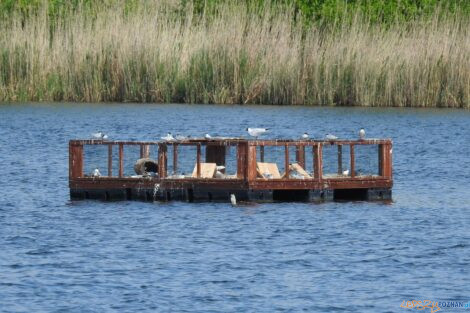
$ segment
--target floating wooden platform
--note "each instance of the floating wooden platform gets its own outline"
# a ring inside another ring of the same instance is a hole
[[[251,140],[235,138],[215,138],[210,140],[202,139],[163,142],[159,141],[135,141],[71,140],[69,144],[69,179],[70,195],[72,200],[88,199],[162,201],[176,200],[189,201],[221,201],[228,202],[232,193],[238,201],[268,202],[273,201],[379,200],[391,200],[393,183],[392,172],[392,141],[388,139],[342,140]],[[158,165],[154,171],[137,175],[124,174],[130,170],[124,166],[125,151],[131,148],[139,151],[132,162],[142,159],[153,158]],[[100,174],[93,176],[91,172],[86,173],[84,169],[86,162],[86,152],[98,147],[106,153],[102,157],[107,167],[99,169]],[[194,159],[194,169],[189,170],[190,176],[178,172],[181,158],[187,163]],[[189,156],[181,151],[186,147],[193,147],[195,153]],[[328,163],[333,169],[326,173],[325,151],[329,152]],[[357,168],[359,160],[363,167],[372,166],[369,172]],[[232,162],[233,166],[229,171],[229,151],[233,153]],[[367,147],[370,153],[365,156],[357,153]]]

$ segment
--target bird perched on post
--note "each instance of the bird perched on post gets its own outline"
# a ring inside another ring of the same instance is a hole
[[[177,134],[175,137],[176,140],[181,141],[185,140],[189,137],[187,137],[183,135]]]
[[[332,134],[328,134],[324,137],[328,140],[334,140],[338,139],[338,137]]]
[[[359,131],[359,136],[360,140],[364,140],[365,138],[366,133],[364,129],[365,128],[361,128]]]
[[[173,141],[174,139],[173,135],[170,133],[169,133],[165,136],[160,138],[163,140],[168,141]]]
[[[268,131],[270,129],[268,128],[246,128],[246,130],[250,136],[255,137],[257,140],[257,137],[262,135]]]
[[[98,139],[104,140],[108,139],[108,135],[107,135],[103,132],[102,131],[98,131],[98,132],[92,134],[92,137]]]
[[[94,170],[92,176],[95,177],[100,177],[101,175],[101,174],[98,168],[94,168],[96,169]]]

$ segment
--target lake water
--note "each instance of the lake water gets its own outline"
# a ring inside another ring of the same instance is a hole
[[[217,106],[109,104],[95,105],[71,104],[0,105],[0,312],[298,312],[408,312],[400,306],[404,300],[458,301],[464,303],[470,301],[470,112],[455,110]],[[364,127],[370,137],[391,137],[394,142],[394,184],[392,204],[359,202],[310,204],[306,203],[281,203],[234,207],[227,203],[165,203],[69,201],[68,178],[68,139],[89,138],[92,131],[105,130],[112,139],[154,140],[169,132],[200,136],[205,133],[234,136],[243,135],[247,126],[272,127],[271,138],[297,137],[305,131],[318,138],[330,132],[344,138],[356,138],[357,129]],[[458,312],[454,309],[441,308],[441,312]]]

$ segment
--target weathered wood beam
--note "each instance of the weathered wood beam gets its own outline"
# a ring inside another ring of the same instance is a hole
[[[123,176],[124,166],[124,144],[119,144],[119,176],[121,179],[124,175]]]
[[[112,158],[113,146],[114,145],[110,144],[108,146],[108,177],[112,177]]]

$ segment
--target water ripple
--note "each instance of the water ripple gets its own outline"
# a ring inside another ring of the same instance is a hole
[[[470,139],[469,111],[429,110],[223,106],[131,105],[88,105],[74,104],[52,105],[5,105],[0,106],[0,118],[2,195],[0,202],[0,312],[288,312],[399,312],[402,300],[430,298],[434,300],[453,299],[467,302],[470,255],[468,232],[470,201],[468,190],[470,161]],[[358,202],[311,204],[251,204],[234,208],[227,203],[162,203],[70,201],[67,182],[68,164],[67,140],[73,138],[85,138],[98,129],[106,130],[112,138],[152,140],[169,131],[200,136],[207,132],[216,135],[243,135],[246,126],[272,126],[274,137],[296,137],[306,131],[318,138],[331,131],[342,137],[354,137],[358,125],[365,126],[372,137],[391,137],[394,141],[394,202],[390,204]]]

